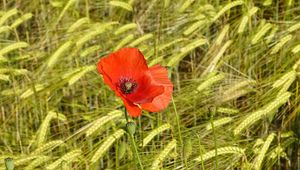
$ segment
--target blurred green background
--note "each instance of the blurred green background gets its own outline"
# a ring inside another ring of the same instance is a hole
[[[300,126],[299,122],[300,100],[299,96],[300,44],[300,2],[295,0],[129,0],[119,1],[96,0],[0,0],[0,163],[0,169],[5,169],[4,158],[12,157],[16,169],[91,169],[118,169],[122,170],[141,169],[137,164],[132,144],[125,130],[126,123],[122,103],[103,82],[101,76],[97,74],[95,65],[100,58],[122,47],[137,47],[143,52],[149,65],[160,64],[168,68],[174,87],[173,100],[165,111],[158,113],[146,113],[134,120],[137,124],[135,138],[138,148],[138,152],[144,169],[196,169],[300,169],[299,144]]]

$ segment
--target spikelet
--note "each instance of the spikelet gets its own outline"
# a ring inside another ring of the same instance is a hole
[[[163,62],[164,58],[163,56],[159,57],[158,57],[150,61],[149,66],[152,66],[159,63]]]
[[[296,79],[296,73],[295,75],[286,81],[281,88],[277,95],[277,97],[280,97],[283,93],[288,91],[288,90],[292,84]]]
[[[89,47],[85,49],[80,53],[80,57],[86,57],[92,54],[95,55],[93,54],[101,48],[100,45],[95,45],[90,47]]]
[[[10,88],[9,89],[5,89],[1,90],[1,95],[5,96],[18,95],[24,90],[20,89],[17,88],[15,89]]]
[[[62,11],[58,17],[55,23],[54,22],[54,27],[57,25],[64,15],[67,10],[72,6],[70,5],[72,5],[78,0],[69,0],[66,4]]]
[[[273,83],[272,87],[275,88],[279,87],[286,83],[287,81],[291,79],[295,79],[296,75],[297,74],[295,70],[292,70],[286,73]]]
[[[280,134],[280,138],[288,138],[293,136],[296,134],[292,131],[285,131],[287,132],[283,132]]]
[[[152,164],[151,168],[149,169],[153,170],[157,170],[159,169],[161,164],[162,164],[164,160],[173,149],[176,148],[176,141],[175,139],[170,142],[168,144],[164,149],[164,150],[159,153],[159,154],[155,159]]]
[[[48,128],[50,124],[50,122],[56,113],[52,111],[49,111],[39,128],[39,132],[37,137],[37,141],[36,141],[38,145],[39,146],[40,146],[44,143],[46,139],[46,135],[48,130]]]
[[[118,130],[113,134],[106,138],[102,145],[100,146],[93,156],[90,161],[93,163],[97,162],[104,154],[104,153],[108,151],[108,150],[114,142],[120,138],[124,135],[125,131],[121,129]]]
[[[170,129],[171,127],[171,125],[167,123],[167,124],[162,125],[159,127],[151,131],[143,140],[141,146],[144,147],[156,136],[166,130]]]
[[[223,28],[221,32],[217,38],[215,42],[216,45],[221,45],[221,44],[224,39],[224,38],[228,31],[230,26],[228,25],[230,24],[226,24]]]
[[[54,148],[59,146],[63,144],[65,142],[61,140],[54,140],[49,142],[48,142],[42,145],[32,152],[33,155],[36,155],[41,154],[46,151],[51,150]]]
[[[170,42],[166,44],[162,44],[159,48],[159,50],[163,50],[170,47],[175,44],[177,44],[183,41],[187,40],[189,39],[183,38],[178,38],[174,40],[173,40]]]
[[[14,163],[16,166],[23,165],[29,162],[30,161],[31,161],[36,158],[40,156],[38,155],[32,155],[30,156],[21,157],[21,158],[15,160]]]
[[[204,73],[211,72],[215,69],[216,66],[220,59],[223,55],[227,49],[232,43],[233,42],[232,40],[228,40],[222,47],[216,55],[216,56],[213,57],[213,59],[210,64],[204,72]]]
[[[227,93],[223,95],[221,100],[219,101],[224,102],[225,102],[236,99],[242,96],[244,96],[252,91],[251,89],[240,89],[236,91],[235,91],[232,93]]]
[[[74,24],[73,24],[68,28],[67,33],[69,33],[73,32],[77,29],[81,27],[83,25],[89,23],[89,18],[85,17],[83,18],[78,19]]]
[[[184,2],[181,6],[178,11],[181,13],[185,11],[195,0],[188,0],[184,1]]]
[[[251,42],[252,44],[256,44],[268,31],[272,28],[272,24],[268,23],[266,23],[266,25],[265,23],[261,29],[259,29],[259,30],[254,36]]]
[[[9,73],[17,76],[18,75],[25,75],[29,73],[29,71],[25,69],[9,69],[3,68],[5,69],[0,69],[0,74],[3,73]]]
[[[46,135],[49,128],[50,122],[53,118],[55,118],[62,121],[66,121],[66,117],[63,114],[54,112],[53,111],[49,111],[47,115],[41,125],[38,132],[37,141],[36,141],[38,146],[41,146],[46,140]]]
[[[291,144],[295,142],[298,142],[299,141],[298,138],[294,137],[290,137],[286,139],[281,143],[281,146],[285,148],[289,146]]]
[[[18,12],[18,10],[14,8],[15,9],[12,9],[6,12],[1,16],[0,21],[0,26],[2,26],[7,20],[9,18],[12,16],[17,14]]]
[[[300,44],[299,44],[295,46],[294,46],[292,50],[292,53],[296,54],[297,53],[300,51]]]
[[[114,49],[114,51],[115,51],[121,48],[126,45],[126,44],[130,42],[134,39],[134,35],[133,34],[129,34],[129,35],[125,37],[125,38],[121,40],[119,44],[118,43]]]
[[[54,66],[57,62],[59,58],[60,57],[64,54],[65,54],[66,51],[70,49],[70,48],[73,44],[73,42],[72,41],[68,41],[66,42],[57,49],[53,54],[53,56],[52,54],[47,62],[47,67],[50,68]]]
[[[106,116],[102,117],[90,123],[90,127],[87,129],[86,134],[87,137],[90,136],[97,131],[103,127],[101,126],[103,126],[107,123],[118,118],[122,116],[124,114],[121,111],[117,110],[111,112]]]
[[[287,102],[291,95],[291,93],[289,92],[284,92],[281,96],[277,96],[277,98],[275,98],[275,100],[266,105],[264,109],[265,114],[267,115],[271,113],[276,109],[277,109],[281,106]]]
[[[293,5],[294,0],[288,0],[288,2],[287,6],[290,7]]]
[[[263,4],[263,6],[270,6],[272,4],[272,0],[265,0]]]
[[[273,25],[273,27],[269,34],[265,39],[266,39],[266,43],[271,43],[272,42],[274,37],[275,37],[276,34],[279,29],[279,27],[275,25]]]
[[[158,48],[158,51],[161,51],[165,49],[170,47],[171,46],[175,44],[177,44],[187,39],[182,38],[179,38],[177,39],[176,39],[168,43],[160,45]],[[154,54],[154,49],[149,50],[145,55],[146,60],[147,59]]]
[[[283,104],[287,102],[291,95],[292,94],[288,92],[284,92],[280,97],[278,97],[273,101],[269,103],[261,109],[258,110],[252,113],[241,122],[234,130],[234,135],[237,135],[241,133],[241,131],[255,123],[259,120],[264,116],[272,114],[275,110],[276,109],[283,105]]]
[[[85,67],[81,68],[81,71],[80,71],[75,74],[71,76],[68,82],[69,87],[70,86],[77,82],[77,81],[87,73],[96,69],[95,66],[96,65],[92,65],[90,66],[83,66]]]
[[[113,6],[120,7],[128,11],[133,11],[133,10],[132,6],[128,3],[120,1],[110,1],[109,4]]]
[[[258,156],[256,158],[254,163],[253,164],[255,169],[259,170],[261,169],[261,165],[265,156],[265,155],[269,148],[271,143],[273,140],[275,136],[274,132],[273,134],[272,132],[267,138],[259,152]]]
[[[47,162],[52,158],[48,156],[39,156],[39,157],[32,161],[29,165],[24,168],[24,170],[29,170],[38,169],[35,167],[37,167]]]
[[[21,94],[20,98],[23,99],[27,98],[34,94],[34,89],[33,91],[32,87],[31,87],[25,91]],[[35,92],[38,92],[44,89],[46,87],[42,84],[37,84],[33,87],[35,88]]]
[[[277,97],[279,97],[285,92],[287,92],[290,87],[295,80],[296,79],[289,79],[281,88],[277,95]]]
[[[255,7],[253,7],[249,10],[248,15],[250,17],[256,13],[259,9],[260,8],[253,6]]]
[[[214,128],[221,126],[230,122],[234,119],[230,117],[223,117],[225,118],[221,118],[217,120],[215,120],[211,123],[210,121],[206,126],[206,130],[210,130],[212,129],[212,125],[213,123]]]
[[[243,16],[242,20],[239,26],[238,31],[239,34],[243,33],[245,29],[249,19],[250,18],[246,15],[247,16]]]
[[[76,45],[78,48],[83,46],[84,44],[90,40],[95,38],[97,36],[105,32],[106,31],[111,29],[111,26],[117,24],[117,22],[110,22],[108,23],[100,24],[96,24],[92,30],[88,32],[76,41]]]
[[[202,83],[197,87],[197,92],[201,92],[207,88],[210,87],[215,83],[225,78],[224,74],[219,74],[217,75],[216,75],[212,77],[211,77]]]
[[[222,113],[231,114],[235,114],[239,113],[239,110],[235,109],[229,108],[218,107],[217,110],[217,112]]]
[[[216,150],[212,150],[203,154],[200,156],[194,159],[196,162],[200,162],[205,161],[216,156],[222,155],[227,154],[234,154],[239,157],[242,155],[244,155],[244,149],[238,148],[240,147],[229,146],[227,147],[225,147],[217,148],[217,155],[216,154]]]
[[[238,28],[238,32],[239,34],[244,32],[245,29],[249,19],[250,19],[252,15],[253,15],[257,12],[259,8],[255,7],[253,7],[247,12],[249,13],[245,16],[243,16],[243,17],[240,24]]]
[[[205,44],[209,42],[205,39],[200,39],[198,40],[197,40],[193,42],[182,48],[181,49],[181,53],[187,53],[191,51],[197,47]]]
[[[271,49],[271,53],[269,54],[274,54],[278,52],[287,42],[293,38],[294,37],[290,34],[288,35],[284,36],[286,37],[281,38],[279,42]]]
[[[300,59],[293,65],[292,69],[293,67],[293,70],[296,70],[300,65]]]
[[[300,27],[300,22],[298,23],[297,23],[287,29],[288,32],[292,32],[298,30]]]
[[[56,119],[64,122],[68,120],[67,119],[65,115],[61,113],[56,113],[53,115],[53,119],[54,117]]]
[[[197,29],[200,29],[204,27],[207,22],[206,20],[199,20],[201,21],[197,21],[195,22],[182,33],[186,36],[189,35]]]
[[[26,21],[32,18],[33,14],[32,16],[32,13],[27,13],[23,15],[14,22],[10,27],[14,29],[15,28],[16,28],[21,24]]]
[[[0,50],[0,56],[2,56],[14,50],[22,48],[25,48],[29,46],[29,44],[25,42],[15,42],[17,43],[13,43],[5,47]]]
[[[0,74],[0,80],[6,81],[10,81],[10,80],[9,76],[4,74]]]
[[[170,3],[170,0],[164,0],[164,8],[165,8],[169,7]]]
[[[141,37],[135,40],[127,46],[131,47],[135,47],[142,42],[147,40],[153,38],[153,34],[146,34]]]
[[[262,146],[260,145],[263,145],[264,142],[261,138],[257,138],[259,139],[256,139],[254,144],[252,148],[255,150],[260,150],[258,149]]]
[[[21,56],[16,56],[14,59],[14,61],[24,60],[32,58],[30,55],[23,55]]]
[[[182,48],[181,47],[181,51],[180,54],[173,56],[168,63],[167,66],[174,66],[178,64],[187,54],[196,48],[203,45],[207,44],[209,42],[205,39],[201,39],[197,40],[193,42]]]
[[[58,169],[59,165],[62,163],[69,163],[75,161],[77,158],[78,157],[81,155],[82,151],[80,149],[76,149],[74,150],[73,150],[64,155],[60,158],[46,167],[47,170],[51,170]]]
[[[3,62],[7,62],[8,60],[4,57],[0,55],[0,63]]]
[[[245,81],[240,81],[240,82],[235,84],[228,89],[223,92],[224,94],[229,95],[232,93],[233,93],[241,88],[246,87],[244,86],[249,86],[257,83],[255,82],[257,81],[251,80],[243,80]]]
[[[62,76],[61,75],[62,79],[68,79],[74,75],[82,70],[82,67],[78,68],[77,68],[67,71],[66,70],[66,74],[65,72]]]
[[[131,29],[136,29],[137,28],[137,24],[133,23],[129,23],[131,24],[127,24],[117,29],[114,33],[115,35],[119,35]]]
[[[226,5],[216,14],[212,20],[213,22],[215,21],[226,12],[232,8],[236,6],[242,5],[245,3],[241,0],[239,0],[231,2]]]
[[[3,26],[1,27],[0,28],[0,34],[6,32],[10,31],[10,27],[8,26]]]
[[[203,20],[207,19],[207,16],[201,13],[197,15],[192,19],[195,20]]]
[[[279,146],[276,147],[276,148],[271,151],[268,157],[270,158],[268,159],[274,159],[280,157],[278,156],[282,157],[284,154],[286,158],[286,153],[284,151],[283,147]]]

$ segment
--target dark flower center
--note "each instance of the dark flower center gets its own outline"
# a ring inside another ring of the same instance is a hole
[[[119,89],[120,89],[123,94],[131,94],[133,91],[134,93],[134,91],[138,85],[135,80],[134,80],[130,78],[121,78],[118,83],[117,85]]]

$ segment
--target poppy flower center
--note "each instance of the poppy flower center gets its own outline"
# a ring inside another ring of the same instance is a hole
[[[136,81],[130,78],[121,78],[118,83],[117,85],[119,89],[120,89],[123,94],[131,94],[136,88],[138,84],[137,85]]]

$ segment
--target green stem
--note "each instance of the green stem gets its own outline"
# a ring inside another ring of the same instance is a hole
[[[139,165],[139,166],[141,170],[144,170],[140,157],[138,153],[138,151],[135,140],[133,134],[132,135],[129,131],[128,133],[130,140],[131,143],[133,147],[135,158],[136,156],[135,163],[137,158],[137,160]],[[125,108],[124,112],[126,121],[127,121],[127,125],[129,123],[128,116],[126,108]]]
[[[175,103],[173,97],[172,98],[172,102],[174,109],[174,110],[176,117],[176,121],[179,134],[179,138],[182,145],[183,145],[183,142],[181,134],[180,121],[179,115],[178,115]]]
[[[174,109],[174,111],[176,116],[177,130],[178,128],[179,138],[181,146],[184,146],[182,137],[181,133],[180,122],[180,118],[177,111],[175,103],[173,97],[172,98],[172,102]],[[187,162],[185,158],[184,161],[185,159],[184,163],[186,168],[188,168]]]
[[[215,130],[214,124],[213,120],[214,122],[214,117],[216,108],[210,108],[209,111],[210,109],[211,117],[210,121],[212,128],[214,141],[215,149],[215,166],[216,170],[218,170],[218,157],[217,146],[217,142]]]
[[[134,135],[129,134],[130,140],[133,146],[135,154],[135,156],[138,162],[139,166],[141,170],[144,170],[141,160],[139,156],[138,151],[135,140],[133,136]]]
[[[124,113],[127,124],[129,122],[128,119],[127,109],[125,107],[124,109]]]

